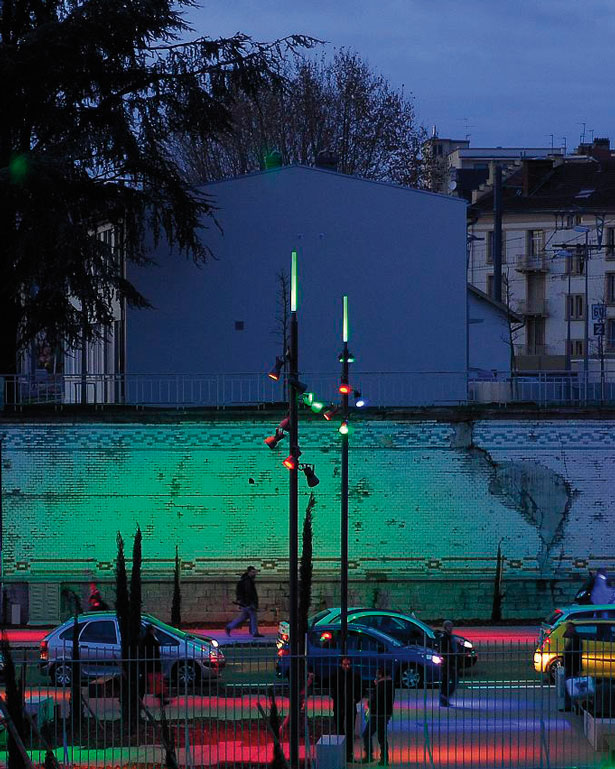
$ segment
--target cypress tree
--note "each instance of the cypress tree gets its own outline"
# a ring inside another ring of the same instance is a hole
[[[181,574],[180,569],[180,563],[178,551],[178,546],[176,546],[174,573],[174,582],[172,603],[171,616],[171,624],[176,627],[180,627],[181,623],[181,589],[180,578]]]

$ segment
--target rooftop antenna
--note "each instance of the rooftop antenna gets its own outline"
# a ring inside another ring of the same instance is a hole
[[[551,138],[551,150],[553,153],[554,147],[554,134],[552,133],[547,135]]]
[[[594,137],[594,133],[595,133],[594,129],[588,129],[590,134],[590,140],[592,143],[593,145]]]
[[[437,128],[436,124],[433,124],[432,129],[432,139],[438,138],[437,137]]]
[[[565,137],[561,137],[561,139],[563,143],[564,155],[568,154],[567,153],[567,137],[563,136]]]
[[[465,131],[465,140],[469,141],[471,136],[471,132],[468,130],[476,126],[469,124],[469,118],[465,117],[461,119],[464,121]]]
[[[580,136],[580,144],[585,144],[586,126],[586,122],[581,122],[583,123],[579,123],[583,128],[582,132]]]

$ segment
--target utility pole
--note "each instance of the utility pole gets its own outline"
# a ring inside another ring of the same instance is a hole
[[[493,299],[501,303],[502,301],[502,167],[498,162],[495,166],[494,193],[494,220],[493,243],[493,268],[494,272],[493,283]]]
[[[299,767],[299,722],[300,718],[299,687],[299,658],[298,585],[298,471],[300,453],[298,439],[298,368],[299,364],[297,306],[297,253],[293,250],[291,258],[290,315],[290,328],[288,358],[289,373],[288,400],[290,454],[294,459],[293,466],[289,468],[289,633],[290,637],[289,726],[289,766],[293,769]]]

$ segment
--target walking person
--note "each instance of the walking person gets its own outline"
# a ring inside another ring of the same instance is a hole
[[[443,659],[441,668],[440,691],[440,707],[451,707],[450,699],[456,689],[458,680],[458,675],[457,644],[452,634],[454,626],[452,621],[446,620],[442,624],[443,633],[440,639],[440,651]]]
[[[252,637],[257,638],[264,637],[259,633],[257,624],[258,600],[258,596],[255,582],[257,571],[254,566],[249,566],[245,572],[241,575],[236,587],[236,604],[240,609],[239,615],[225,627],[226,636],[231,636],[231,631],[248,620]]]
[[[109,608],[108,604],[102,598],[100,591],[95,582],[91,582],[90,584],[88,600],[88,604],[91,611],[107,611]]]
[[[387,765],[389,761],[388,740],[387,727],[393,712],[395,689],[392,677],[386,669],[379,667],[374,682],[375,686],[370,695],[369,702],[369,713],[367,723],[363,733],[364,749],[364,763],[373,762],[373,736],[376,732],[380,748],[380,759],[378,763],[382,766]]]
[[[606,569],[601,567],[597,571],[591,589],[590,598],[592,605],[609,604],[614,602],[614,591],[608,584],[608,575]],[[608,612],[602,612],[603,617],[608,618]]]
[[[356,713],[356,704],[361,701],[362,691],[362,681],[359,672],[353,668],[350,657],[345,656],[341,658],[339,666],[334,670],[330,678],[330,695],[333,701],[333,716],[336,734],[344,734],[346,738],[346,755],[347,761],[354,761],[354,728]]]
[[[568,712],[572,710],[572,700],[570,696],[568,681],[573,678],[580,677],[582,666],[582,640],[577,631],[576,627],[572,622],[568,622],[564,633],[565,643],[563,655],[564,661],[565,693],[564,704],[564,710]]]

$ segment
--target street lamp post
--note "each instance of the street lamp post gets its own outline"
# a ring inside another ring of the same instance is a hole
[[[348,493],[349,489],[348,470],[348,460],[349,438],[347,426],[349,407],[349,387],[343,387],[349,383],[348,319],[348,296],[343,296],[343,348],[341,356],[341,384],[340,389],[342,396],[342,426],[346,426],[341,432],[341,512],[340,521],[341,531],[340,560],[341,578],[340,582],[341,604],[341,637],[342,653],[346,655],[347,649],[348,586]]]
[[[299,766],[299,721],[300,717],[299,688],[299,658],[298,585],[298,469],[300,452],[298,442],[298,332],[297,309],[297,252],[293,250],[291,258],[290,325],[288,360],[289,380],[288,384],[289,432],[290,454],[295,460],[289,471],[289,631],[290,638],[289,723],[289,766],[294,768]]]

